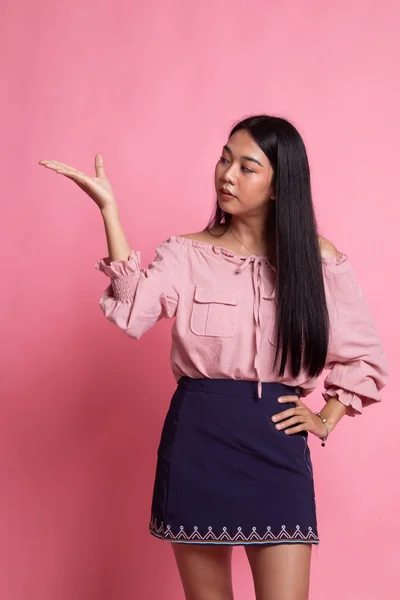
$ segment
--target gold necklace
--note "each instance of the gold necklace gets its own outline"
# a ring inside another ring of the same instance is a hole
[[[257,254],[253,252],[234,234],[233,230],[230,230],[233,236],[239,243],[243,245],[244,248],[250,252],[250,254],[254,255],[258,255]]]

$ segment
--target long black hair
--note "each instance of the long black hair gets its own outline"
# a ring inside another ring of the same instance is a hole
[[[281,353],[279,376],[283,376],[288,362],[293,377],[297,377],[301,369],[305,369],[312,378],[322,373],[326,359],[329,335],[329,318],[326,300],[316,220],[312,199],[309,164],[304,143],[297,129],[286,119],[263,114],[249,117],[237,123],[230,132],[229,137],[239,130],[246,130],[267,156],[273,169],[272,185],[277,199],[269,202],[270,211],[266,218],[265,229],[266,243],[276,271],[276,307],[275,330],[276,349],[273,369],[277,365],[279,353]],[[232,216],[222,210],[217,201],[215,211],[205,230],[224,225],[228,230]]]

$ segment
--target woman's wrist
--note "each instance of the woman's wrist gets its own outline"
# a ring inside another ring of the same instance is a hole
[[[115,218],[115,217],[119,218],[118,207],[116,203],[115,201],[115,203],[108,205],[100,210],[103,219]]]
[[[349,408],[340,401],[337,396],[333,396],[328,398],[326,402],[324,407],[320,410],[320,414],[326,419],[326,426],[329,433],[331,433],[343,416],[345,416]]]
[[[339,400],[337,396],[333,396],[328,398],[325,405],[320,411],[315,413],[322,422],[324,431],[322,435],[319,437],[321,441],[321,445],[325,447],[325,443],[328,438],[330,434],[336,426],[340,419],[345,415],[347,411],[347,407]]]
[[[325,446],[325,442],[328,438],[330,433],[327,426],[327,419],[323,417],[323,415],[319,412],[315,412],[317,413],[314,413],[321,421],[323,425],[324,431],[321,435],[317,434],[319,438],[322,442],[321,446]]]

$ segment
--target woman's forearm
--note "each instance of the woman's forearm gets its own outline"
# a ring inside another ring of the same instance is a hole
[[[128,260],[131,249],[129,245],[120,221],[117,205],[116,204],[101,210],[101,212],[105,228],[108,250],[109,261],[124,260]]]

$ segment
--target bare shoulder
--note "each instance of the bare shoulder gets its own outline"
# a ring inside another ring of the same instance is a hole
[[[184,234],[180,234],[179,237],[188,239],[193,240],[198,240],[203,241],[204,235],[205,232],[203,232],[199,231],[201,232],[188,233]]]
[[[321,236],[318,237],[318,238],[321,255],[324,258],[333,257],[340,258],[340,253],[333,243],[326,239]]]
[[[198,231],[200,232],[189,233],[183,234],[178,237],[180,237],[203,242],[211,242],[216,236],[221,235],[224,231],[223,227],[218,227],[208,230]]]

